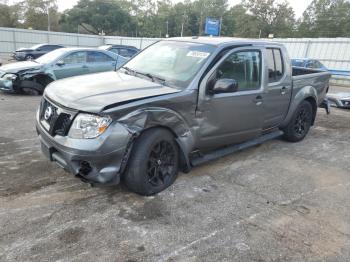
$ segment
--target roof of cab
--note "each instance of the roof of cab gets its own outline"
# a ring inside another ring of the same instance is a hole
[[[282,46],[282,44],[276,42],[263,40],[251,39],[240,38],[228,37],[199,37],[195,36],[193,37],[177,37],[167,39],[169,40],[173,40],[178,41],[189,42],[207,44],[218,46],[225,45],[236,44],[240,45],[241,44],[265,45],[277,45]]]

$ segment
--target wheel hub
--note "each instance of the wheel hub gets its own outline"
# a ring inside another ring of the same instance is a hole
[[[149,156],[148,163],[148,172],[149,182],[154,186],[159,186],[165,183],[169,179],[171,178],[175,170],[175,152],[173,147],[171,143],[167,141],[161,141],[154,145]]]

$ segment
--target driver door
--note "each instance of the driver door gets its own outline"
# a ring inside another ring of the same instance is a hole
[[[69,54],[59,60],[59,61],[64,63],[56,63],[54,66],[53,70],[55,75],[57,79],[59,79],[80,75],[87,74],[89,73],[89,69],[87,65],[87,52],[85,51],[78,51]]]
[[[231,144],[240,143],[259,136],[262,132],[263,120],[263,75],[262,71],[263,65],[262,50],[258,49],[239,48],[232,51],[225,55],[210,71],[201,83],[199,93],[199,102],[196,116],[204,120],[200,121],[200,144],[201,149],[209,149]],[[235,90],[229,89],[225,91],[222,87],[215,92],[213,90],[220,79],[227,82],[235,82],[237,85]]]

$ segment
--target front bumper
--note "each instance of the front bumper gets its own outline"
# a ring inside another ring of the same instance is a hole
[[[96,184],[119,184],[121,172],[126,163],[127,157],[127,152],[129,152],[129,142],[132,136],[123,125],[116,123],[108,128],[105,133],[95,139],[73,139],[66,136],[57,136],[52,137],[43,127],[40,122],[38,114],[37,119],[36,126],[40,141],[42,151],[49,160],[53,161],[66,171],[78,177],[85,182]]]
[[[2,78],[0,78],[0,90],[8,92],[16,92],[16,90],[14,88],[13,81]]]
[[[24,61],[25,59],[25,54],[23,54],[13,53],[12,55],[13,59],[17,60],[18,61]]]

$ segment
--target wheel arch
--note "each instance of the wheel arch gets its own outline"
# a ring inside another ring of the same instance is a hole
[[[302,88],[294,95],[294,96],[291,101],[290,107],[287,115],[280,127],[284,127],[287,126],[292,117],[299,106],[303,101],[307,101],[312,104],[313,114],[313,119],[312,124],[313,126],[316,117],[318,105],[317,106],[318,97],[317,92],[315,88],[311,86],[306,86]]]
[[[153,107],[149,108],[140,109],[125,116],[118,120],[119,123],[123,124],[134,137],[132,145],[140,135],[147,130],[158,128],[163,128],[169,131],[174,137],[177,144],[179,148],[180,170],[184,172],[188,172],[191,168],[189,158],[189,154],[192,150],[194,145],[194,136],[189,126],[183,118],[183,117],[176,112],[170,109],[164,108],[157,108]]]

